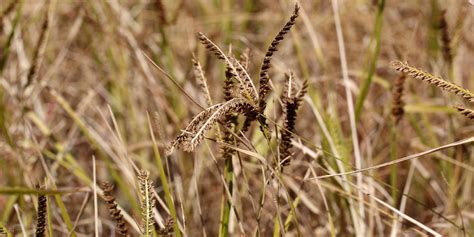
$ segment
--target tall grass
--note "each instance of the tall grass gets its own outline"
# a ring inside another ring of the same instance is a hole
[[[207,0],[185,1],[59,1],[3,0],[0,8],[0,235],[75,236],[308,236],[469,236],[474,234],[472,211],[473,181],[473,67],[472,6],[466,1],[299,1],[223,1]]]

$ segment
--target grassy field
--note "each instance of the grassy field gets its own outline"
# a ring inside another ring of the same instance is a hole
[[[466,0],[441,1],[437,0],[397,1],[373,0],[299,0],[194,0],[0,0],[0,236],[359,236],[474,236],[474,32],[474,5]]]

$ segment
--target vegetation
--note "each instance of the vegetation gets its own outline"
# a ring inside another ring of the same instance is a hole
[[[106,1],[2,0],[0,9],[0,236],[289,236],[474,236],[474,156],[473,101],[474,63],[473,6],[466,1],[306,1],[214,1],[112,0]]]

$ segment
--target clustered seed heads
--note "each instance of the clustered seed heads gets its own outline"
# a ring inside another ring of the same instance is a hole
[[[448,64],[452,64],[453,56],[451,48],[451,40],[449,32],[448,25],[446,18],[446,10],[444,10],[440,17],[439,22],[439,26],[441,30],[441,36],[442,48],[443,58]]]
[[[282,162],[281,164],[284,166],[288,165],[290,161],[292,144],[291,140],[295,131],[297,112],[300,106],[304,96],[306,94],[308,86],[308,82],[304,81],[303,85],[299,91],[296,91],[293,78],[294,78],[293,74],[286,75],[287,83],[281,96],[283,111],[284,122],[283,127],[281,134],[281,140],[279,144],[280,155]]]
[[[259,85],[259,94],[260,98],[259,103],[259,112],[264,112],[266,105],[266,99],[265,101],[267,95],[270,90],[269,80],[270,80],[269,74],[269,70],[271,65],[271,61],[274,53],[276,51],[278,46],[295,23],[297,17],[299,13],[299,6],[295,5],[293,14],[290,19],[280,31],[277,35],[273,40],[268,48],[263,61],[260,72]]]
[[[205,133],[211,129],[215,125],[227,115],[234,113],[244,114],[248,111],[255,109],[248,101],[242,98],[235,98],[225,102],[214,105],[203,111],[194,118],[189,124],[186,128],[176,139],[172,145],[172,147],[180,147],[187,151],[193,151],[197,145],[201,142],[204,137]]]
[[[263,115],[266,105],[266,97],[270,91],[269,72],[273,55],[281,41],[295,23],[297,17],[299,12],[299,6],[295,5],[294,11],[289,20],[272,41],[264,57],[259,76],[259,88],[257,90],[248,72],[249,60],[248,51],[241,55],[240,61],[231,55],[227,56],[224,52],[203,33],[198,33],[198,38],[208,51],[212,53],[226,64],[224,87],[223,85],[225,102],[213,105],[196,115],[189,124],[175,140],[167,150],[168,154],[172,152],[176,146],[188,151],[193,151],[196,146],[201,142],[204,137],[205,133],[212,129],[217,123],[221,123],[225,126],[223,140],[224,143],[230,143],[234,140],[232,130],[235,128],[237,115],[244,115],[246,118],[242,127],[241,132],[245,133],[252,122],[258,119],[261,129],[265,133],[264,128],[268,128],[265,117]],[[197,61],[195,59],[193,63],[195,70],[196,77],[201,79],[203,74]],[[223,146],[223,157],[230,157],[232,152],[229,147]]]
[[[118,205],[115,198],[112,193],[114,188],[114,185],[109,182],[106,181],[101,184],[101,187],[103,191],[103,196],[102,198],[107,202],[107,206],[109,213],[109,214],[114,220],[116,224],[116,233],[122,236],[128,236],[128,230],[127,226],[120,209],[119,210]]]

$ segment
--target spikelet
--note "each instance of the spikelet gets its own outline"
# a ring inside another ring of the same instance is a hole
[[[233,65],[236,69],[237,73],[237,78],[240,78],[240,82],[239,92],[249,99],[249,101],[256,102],[258,101],[258,97],[257,90],[251,78],[243,65],[236,59],[232,57],[229,57],[229,59]]]
[[[242,54],[240,56],[240,62],[246,71],[250,70],[249,69],[250,57],[250,49],[248,48],[246,48]]]
[[[215,54],[215,55],[218,59],[226,61],[227,59],[227,58],[223,51],[202,32],[198,32],[198,38],[201,42],[206,48],[206,49]]]
[[[223,121],[224,131],[223,129],[222,141],[226,144],[232,144],[233,140],[232,131],[234,130],[237,120],[237,116],[233,113],[229,113],[224,116]],[[235,83],[233,82],[231,73],[229,73],[229,69],[228,67],[225,73],[226,77],[223,88],[224,92],[224,101],[228,101],[232,100],[235,96],[233,94],[233,88]],[[235,151],[227,146],[223,145],[221,148],[221,158],[226,159],[231,158],[234,152]]]
[[[47,205],[47,199],[45,195],[42,194],[38,196],[38,203],[37,218],[36,231],[36,235],[37,237],[41,237],[45,236],[46,221]]]
[[[167,235],[171,235],[172,232],[173,234],[173,229],[174,221],[172,217],[168,217],[164,224],[164,228],[155,227],[157,230],[158,235],[167,236]]]
[[[235,84],[233,80],[233,75],[231,71],[231,68],[227,67],[225,71],[225,78],[223,87],[224,93],[224,100],[227,101],[232,100],[230,99],[234,98],[233,91]]]
[[[457,111],[466,117],[472,120],[474,119],[474,110],[469,109],[462,106],[456,106]]]
[[[204,137],[205,133],[211,129],[215,125],[227,115],[231,113],[245,114],[246,112],[254,109],[254,107],[246,100],[242,98],[235,98],[223,103],[217,104],[205,110],[195,117],[185,131],[183,131],[173,143],[172,146],[175,147],[180,147],[186,151],[193,151],[197,145],[201,142]]]
[[[442,89],[455,94],[461,96],[468,101],[474,102],[474,93],[453,83],[446,81],[440,77],[436,77],[428,73],[411,66],[409,66],[406,62],[396,61],[391,62],[391,67],[412,77],[426,82],[434,85]]]
[[[439,25],[441,32],[442,52],[444,61],[450,65],[451,63],[452,65],[453,56],[451,48],[451,39],[449,35],[449,31],[448,26],[446,19],[446,10],[444,10],[441,15],[439,21]]]
[[[396,79],[394,83],[392,103],[392,108],[391,113],[394,119],[396,125],[397,124],[401,121],[401,120],[404,114],[404,104],[403,99],[404,85],[406,80],[406,76],[403,74]]]
[[[299,13],[299,7],[296,3],[293,14],[288,21],[276,36],[271,43],[264,57],[262,65],[260,70],[259,81],[259,112],[263,112],[266,107],[266,97],[270,89],[269,80],[270,80],[268,71],[271,65],[271,61],[274,53],[276,51],[279,44],[284,38],[284,37],[295,23],[297,17]]]
[[[291,151],[292,145],[291,140],[295,131],[295,126],[296,122],[297,112],[301,104],[303,98],[307,91],[308,83],[307,81],[304,82],[302,87],[297,93],[293,82],[293,74],[291,74],[286,76],[287,81],[281,98],[283,106],[283,116],[285,120],[283,126],[281,134],[281,140],[279,144],[279,148],[282,161],[282,166],[285,166],[289,164],[291,156]]]
[[[202,44],[211,52],[216,55],[217,58],[224,61],[226,65],[226,77],[235,78],[239,83],[245,95],[250,99],[257,98],[258,94],[256,89],[251,82],[251,80],[248,74],[242,66],[238,61],[231,57],[227,57],[221,49],[213,42],[202,33],[198,32],[198,37]]]
[[[194,76],[201,90],[206,97],[206,101],[209,107],[210,106],[213,104],[212,101],[209,89],[207,84],[207,80],[204,74],[204,72],[200,63],[193,53],[192,59]]]
[[[142,236],[147,237],[152,236],[154,229],[154,224],[155,222],[153,216],[153,209],[155,205],[155,200],[153,196],[153,184],[149,176],[149,172],[145,170],[141,170],[138,175],[140,194],[141,207],[142,215]]]
[[[174,148],[179,147],[186,143],[196,132],[206,120],[209,116],[223,105],[224,104],[220,103],[212,106],[204,110],[194,117],[184,130],[183,130],[181,134],[177,136],[170,146],[166,149],[166,153],[167,155],[171,154],[174,150]]]
[[[120,236],[129,236],[128,233],[128,229],[125,221],[122,214],[121,215],[121,210],[118,209],[118,205],[115,198],[112,193],[114,188],[113,184],[109,182],[106,181],[101,184],[101,187],[103,191],[103,197],[102,197],[107,203],[107,208],[109,212],[109,214],[114,220],[116,224],[116,231],[114,232]]]

